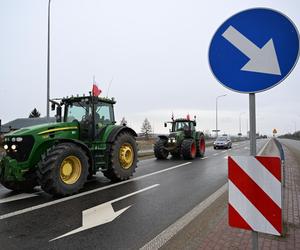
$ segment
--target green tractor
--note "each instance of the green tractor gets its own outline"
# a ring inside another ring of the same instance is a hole
[[[55,196],[67,196],[76,193],[82,189],[88,178],[93,176],[98,171],[102,171],[104,176],[115,182],[125,180],[132,176],[137,166],[137,147],[135,138],[137,135],[134,130],[126,126],[117,126],[115,120],[113,106],[116,102],[112,99],[90,95],[51,100],[52,111],[56,109],[56,123],[51,123],[24,128],[7,134],[4,139],[4,147],[6,154],[0,163],[0,181],[2,185],[9,189],[17,191],[29,191],[39,184],[45,192]]]
[[[200,157],[204,157],[205,151],[205,142],[204,133],[196,131],[196,120],[190,120],[188,116],[186,119],[178,119],[174,120],[173,117],[171,122],[166,122],[164,125],[167,127],[167,123],[171,123],[172,126],[170,130],[169,136],[161,135],[157,141],[154,146],[154,153],[156,158],[160,160],[166,159],[170,153],[174,157],[182,157],[188,160],[193,159],[197,156]]]

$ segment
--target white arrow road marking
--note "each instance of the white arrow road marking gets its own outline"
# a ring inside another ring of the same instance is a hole
[[[260,73],[279,75],[281,75],[281,72],[278,61],[277,56],[272,38],[261,48],[258,47],[251,41],[232,26],[229,26],[226,30],[222,35],[222,36],[250,59],[241,69],[241,70]]]
[[[7,197],[0,199],[0,204],[11,202],[13,201],[25,199],[38,196],[39,195],[37,194],[41,192],[37,192],[35,193],[23,193]]]
[[[112,206],[112,203],[116,202],[137,194],[159,186],[159,184],[156,184],[140,190],[126,195],[110,201],[99,205],[88,209],[83,211],[82,212],[82,226],[65,234],[53,239],[48,242],[53,241],[54,241],[61,238],[89,229],[95,227],[108,223],[112,221],[122,214],[124,212],[131,207],[131,205],[116,212],[114,210]]]

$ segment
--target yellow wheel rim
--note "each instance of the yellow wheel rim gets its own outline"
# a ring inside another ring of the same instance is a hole
[[[119,160],[120,164],[123,169],[128,169],[132,166],[134,159],[134,152],[132,147],[129,143],[125,143],[120,147],[119,154]]]
[[[80,160],[75,156],[67,156],[62,162],[60,168],[60,177],[62,181],[66,184],[70,185],[75,183],[79,178],[81,176],[82,166]]]

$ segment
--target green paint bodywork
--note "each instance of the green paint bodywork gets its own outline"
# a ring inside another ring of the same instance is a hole
[[[108,141],[112,133],[117,130],[120,131],[126,129],[132,132],[133,135],[136,135],[134,131],[125,126],[117,126],[114,121],[110,124],[97,128],[98,131],[101,131],[94,140],[82,139],[80,133],[80,125],[78,121],[72,122],[60,122],[38,125],[20,129],[5,135],[4,144],[13,145],[12,141],[26,136],[33,136],[34,142],[29,154],[27,160],[18,162],[17,160],[10,157],[8,153],[4,156],[0,162],[0,177],[6,181],[25,181],[27,172],[34,172],[38,166],[38,164],[42,157],[52,146],[61,142],[71,142],[76,144],[82,148],[88,154],[90,165],[90,173],[95,173],[99,170],[105,170],[110,165],[110,147],[112,142]],[[115,102],[108,99],[105,103],[114,104]],[[22,147],[22,142],[18,142],[18,146]]]

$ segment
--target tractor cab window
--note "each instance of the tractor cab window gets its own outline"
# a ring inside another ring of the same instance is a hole
[[[189,129],[189,126],[188,122],[177,122],[173,125],[175,125],[173,129],[175,131],[181,131]]]
[[[96,108],[95,121],[95,122],[99,127],[107,125],[112,124],[114,120],[112,106],[111,104],[101,103],[100,102]]]
[[[72,121],[76,120],[79,122],[80,122],[88,117],[90,113],[90,109],[86,104],[80,103],[73,103],[73,104],[68,106],[67,113],[66,121],[68,122],[72,122]]]

